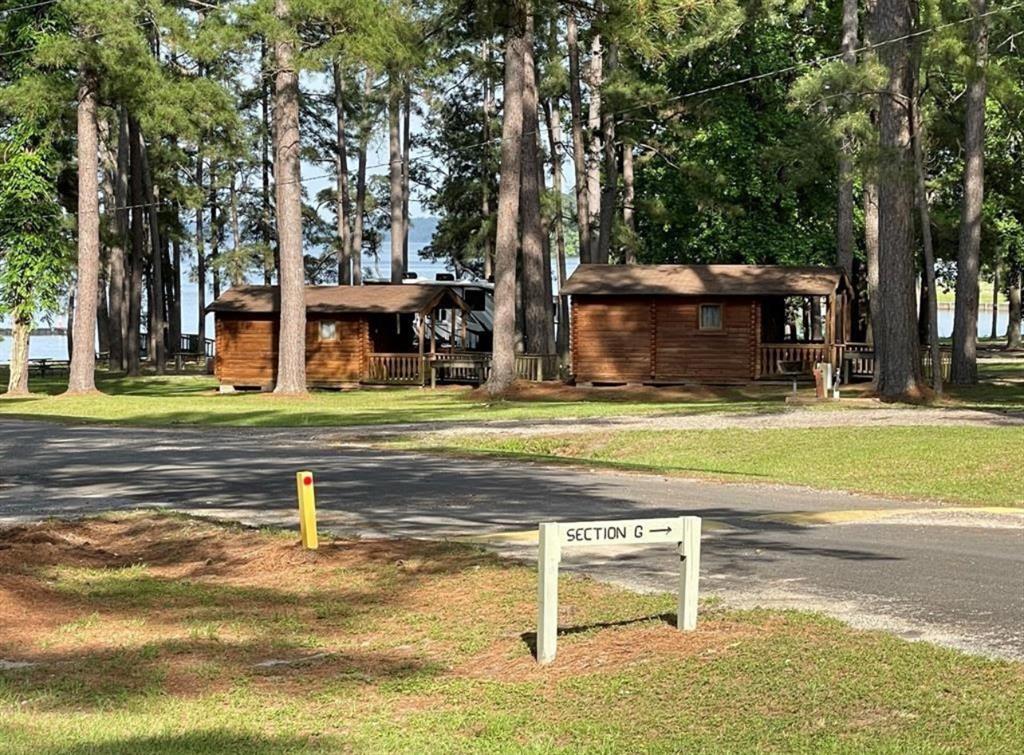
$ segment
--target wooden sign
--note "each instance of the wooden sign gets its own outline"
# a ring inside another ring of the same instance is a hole
[[[701,519],[692,515],[668,518],[577,522],[543,523],[539,525],[538,556],[538,610],[537,661],[542,664],[553,662],[557,649],[558,572],[562,549],[568,547],[631,546],[670,543],[676,544],[680,560],[680,571],[678,589],[677,627],[681,630],[690,631],[696,629],[700,546]]]

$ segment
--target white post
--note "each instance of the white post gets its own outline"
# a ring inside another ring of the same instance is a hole
[[[554,660],[557,647],[558,600],[558,574],[560,558],[560,544],[558,523],[541,523],[539,527],[538,550],[538,618],[536,646],[537,660],[540,664],[547,664]]]
[[[695,631],[697,620],[698,593],[700,558],[701,521],[700,517],[686,516],[679,519],[684,538],[679,545],[680,565],[679,588],[679,600],[677,614],[677,629],[684,631]]]

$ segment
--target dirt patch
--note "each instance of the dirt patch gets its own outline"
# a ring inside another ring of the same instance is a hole
[[[660,618],[613,627],[599,627],[585,638],[573,637],[574,629],[562,630],[556,660],[544,668],[537,664],[531,650],[532,636],[504,639],[455,670],[459,675],[502,681],[513,680],[549,680],[612,671],[619,672],[633,665],[657,658],[661,661],[684,657],[711,658],[727,652],[747,640],[771,631],[770,626],[758,627],[722,619],[702,620],[699,632],[680,632],[670,623]]]
[[[612,386],[605,387],[573,386],[558,382],[541,383],[517,381],[505,395],[505,399],[514,401],[559,402],[612,401],[654,403],[707,402],[744,399],[759,400],[780,397],[779,386],[751,386],[735,387],[713,386],[666,386],[660,387],[640,385]],[[466,392],[467,400],[478,402],[491,400],[483,387]]]
[[[49,521],[0,531],[0,659],[35,664],[17,669],[30,691],[59,679],[102,696],[155,689],[183,697],[224,689],[244,678],[253,686],[301,694],[340,681],[372,686],[385,680],[424,676],[456,676],[505,680],[590,674],[660,656],[692,656],[719,652],[755,632],[749,625],[712,620],[697,634],[683,634],[661,621],[628,623],[644,609],[623,608],[626,625],[597,623],[587,612],[615,592],[614,588],[580,579],[574,613],[565,620],[585,629],[570,629],[554,667],[542,670],[535,664],[527,637],[534,623],[533,573],[471,546],[408,540],[322,540],[319,552],[304,551],[291,534],[270,533],[183,517],[146,513],[73,521]]]

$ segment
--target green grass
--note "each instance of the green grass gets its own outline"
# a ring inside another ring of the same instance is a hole
[[[482,454],[536,461],[576,461],[607,467],[731,480],[799,484],[822,489],[838,489],[887,496],[930,499],[976,505],[1024,505],[1024,492],[1020,475],[1024,449],[1024,434],[1019,427],[922,427],[838,427],[830,429],[794,429],[682,431],[613,431],[597,434],[572,433],[555,436],[478,435],[445,437],[443,441],[430,437],[395,442],[403,447],[417,447],[454,453]]]
[[[35,542],[0,536],[18,581],[0,581],[0,597],[16,608],[39,606],[39,619],[21,627],[18,641],[0,632],[0,657],[34,660],[38,666],[0,672],[0,753],[52,753],[595,752],[1015,752],[1024,736],[1024,664],[986,660],[876,632],[859,631],[814,614],[760,610],[736,611],[705,603],[696,633],[678,633],[670,623],[672,597],[639,595],[567,575],[561,580],[562,630],[556,664],[540,670],[529,653],[534,624],[535,572],[466,546],[418,542],[349,543],[326,540],[315,557],[296,549],[293,536],[241,531],[178,519],[132,518],[103,524],[47,525],[51,531],[77,540],[41,552]],[[312,657],[312,661],[270,668],[256,666],[261,660]],[[54,635],[51,625],[81,616],[77,630]],[[89,544],[102,537],[107,551]]]
[[[584,393],[546,389],[529,399],[494,401],[468,388],[423,389],[418,387],[365,388],[342,391],[312,391],[307,398],[281,398],[268,394],[217,394],[215,380],[204,376],[146,376],[132,379],[99,372],[98,387],[105,395],[74,397],[58,396],[65,386],[65,379],[34,380],[29,388],[41,395],[0,400],[0,416],[149,426],[166,425],[257,426],[350,426],[397,423],[478,421],[645,415],[668,413],[726,411],[767,411],[783,409],[784,388],[770,387],[665,392],[661,397],[648,392],[641,396],[614,390]],[[6,378],[0,369],[0,379],[6,387]]]

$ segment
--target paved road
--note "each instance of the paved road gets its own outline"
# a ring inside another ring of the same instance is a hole
[[[823,610],[859,626],[874,627],[990,655],[1024,659],[1024,526],[1019,518],[943,511],[926,505],[780,486],[736,485],[490,461],[467,461],[332,445],[314,431],[215,430],[98,428],[0,420],[0,523],[152,505],[171,506],[197,513],[263,523],[294,524],[294,471],[305,467],[316,471],[321,526],[347,534],[432,536],[495,535],[496,546],[513,555],[530,556],[530,545],[517,535],[542,520],[653,516],[689,513],[705,516],[702,587],[740,605],[788,606]],[[668,548],[572,554],[565,565],[638,588],[671,589],[677,564]],[[847,523],[809,526],[792,522],[792,512],[850,512]],[[914,508],[899,517],[874,520],[873,510]]]

